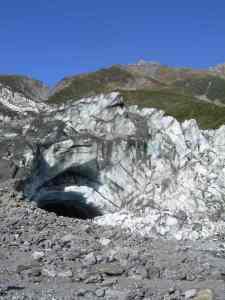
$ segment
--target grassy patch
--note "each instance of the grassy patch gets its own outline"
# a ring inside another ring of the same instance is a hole
[[[49,102],[54,103],[66,102],[67,100],[74,99],[74,100],[79,99],[83,97],[95,95],[100,93],[104,93],[109,92],[121,85],[125,85],[128,81],[133,80],[133,76],[127,71],[115,66],[107,69],[103,69],[96,72],[74,77],[68,85],[64,88],[58,92],[49,97]]]
[[[194,95],[205,95],[211,100],[215,100],[217,99],[221,101],[221,102],[225,102],[225,79],[224,79],[217,76],[206,75],[208,76],[197,77],[193,76],[195,77],[189,79],[183,80],[179,80],[174,83],[174,87],[175,86],[183,90],[184,93],[188,92],[193,94]]]
[[[194,97],[176,93],[176,92],[169,90],[159,90],[155,91],[149,90],[140,90],[138,91],[121,91],[121,93],[124,97],[125,101],[128,105],[137,105],[141,107],[152,107],[164,110],[167,115],[173,116],[180,121],[183,121],[189,119],[196,119],[199,125],[202,129],[217,128],[223,124],[225,124],[225,107],[219,107],[213,104],[206,103],[196,99]]]
[[[169,74],[173,74],[175,71],[176,70],[168,66],[160,66],[159,71],[160,75]]]

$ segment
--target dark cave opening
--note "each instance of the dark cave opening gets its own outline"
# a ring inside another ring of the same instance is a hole
[[[98,207],[91,203],[87,203],[86,199],[81,193],[73,192],[58,192],[60,193],[49,194],[44,196],[40,199],[37,202],[38,207],[45,210],[49,212],[54,212],[57,216],[61,216],[80,219],[92,219],[98,216],[102,216],[102,213]]]
[[[40,187],[44,190],[42,192],[38,192],[36,197],[34,196],[32,200],[36,202],[38,207],[49,212],[54,212],[58,216],[80,219],[92,219],[102,215],[102,212],[100,208],[96,206],[94,202],[88,201],[84,193],[77,191],[65,191],[65,187],[72,185],[78,186],[81,180],[85,185],[90,186],[94,183],[96,186],[98,176],[97,171],[96,160],[92,160],[87,164],[74,168],[68,169],[47,181]]]
[[[58,216],[62,216],[71,218],[84,219],[82,220],[88,219],[92,219],[98,216],[101,216],[102,214],[97,208],[91,205],[84,207],[78,205],[74,205],[74,203],[68,203],[71,201],[60,201],[62,202],[55,201],[57,202],[39,204],[38,207],[47,211],[48,212],[53,212]]]

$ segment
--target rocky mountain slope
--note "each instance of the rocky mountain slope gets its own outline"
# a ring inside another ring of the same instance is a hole
[[[96,94],[100,92],[108,92],[118,90],[132,91],[147,91],[151,90],[155,91],[162,92],[162,98],[168,92],[180,95],[181,98],[186,96],[194,100],[198,99],[222,105],[225,103],[225,79],[222,65],[206,70],[197,70],[185,68],[173,68],[153,62],[140,61],[136,64],[128,65],[115,65],[110,68],[100,70],[95,72],[67,78],[64,79],[56,85],[51,92],[49,100],[53,102],[58,102],[73,98],[73,99]]]
[[[0,75],[0,84],[4,86],[9,87],[15,92],[21,93],[27,98],[34,100],[39,100],[44,101],[48,99],[53,102],[64,101],[72,98],[77,99],[83,97],[92,96],[104,92],[111,92],[117,90],[124,90],[128,91],[139,90],[162,90],[168,91],[173,90],[178,93],[203,99],[203,95],[206,101],[217,101],[222,103],[225,99],[224,91],[225,69],[225,65],[221,64],[211,68],[202,70],[187,68],[175,68],[155,62],[149,62],[141,60],[135,64],[125,65],[114,65],[111,67],[99,70],[95,72],[66,77],[60,81],[51,89],[40,81],[26,76],[18,75]]]
[[[82,97],[92,96],[103,92],[108,93],[114,91],[119,91],[123,96],[126,104],[131,105],[135,104],[141,107],[153,107],[164,110],[167,114],[173,116],[180,121],[193,118],[196,119],[201,128],[217,128],[225,122],[225,77],[223,71],[223,65],[217,66],[208,70],[197,70],[185,68],[173,68],[153,62],[140,61],[136,64],[128,65],[117,65],[91,73],[68,77],[59,82],[51,91],[49,95],[49,103],[59,104],[72,99],[78,99]]]
[[[125,65],[116,65],[90,73],[67,77],[60,81],[51,90],[40,82],[23,76],[0,76],[0,84],[6,87],[10,87],[12,91],[20,93],[26,98],[36,101],[48,101],[49,105],[56,104],[60,105],[71,99],[77,100],[83,97],[93,96],[102,93],[108,93],[114,91],[119,91],[123,96],[126,104],[131,105],[135,104],[141,107],[153,107],[164,110],[167,114],[173,116],[180,121],[193,118],[197,120],[198,124],[201,128],[217,128],[225,122],[225,80],[224,65],[219,65],[215,67],[203,70],[198,70],[187,68],[173,68],[154,62],[146,62],[141,60],[137,64]]]

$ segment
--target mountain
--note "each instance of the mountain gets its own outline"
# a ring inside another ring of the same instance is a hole
[[[223,73],[218,71],[218,68],[211,68],[207,70],[196,70],[188,68],[172,68],[156,62],[146,62],[142,60],[136,64],[126,65],[116,65],[106,69],[102,69],[95,72],[68,77],[60,81],[50,92],[48,103],[57,104],[61,104],[71,99],[77,100],[82,97],[92,96],[101,93],[106,93],[114,91],[119,91],[124,98],[126,105],[137,105],[141,107],[153,107],[164,110],[167,113],[175,117],[180,121],[193,118],[196,119],[201,128],[216,128],[225,122],[225,78]]]
[[[53,90],[51,91],[49,99],[50,102],[56,103],[70,99],[78,99],[85,96],[89,96],[97,94],[101,92],[122,91],[129,91],[150,90],[162,92],[162,98],[168,92],[169,96],[172,93],[191,98],[194,100],[202,100],[220,105],[225,105],[225,79],[223,71],[218,72],[218,68],[206,70],[196,70],[185,68],[173,68],[154,62],[148,62],[140,61],[136,64],[128,65],[117,65],[91,73],[84,74],[76,76],[68,77],[59,82]]]
[[[172,115],[180,121],[195,118],[201,128],[217,128],[225,122],[225,78],[224,65],[219,65],[205,70],[186,68],[174,68],[155,62],[148,62],[141,60],[135,64],[125,65],[114,65],[108,68],[89,73],[66,77],[60,81],[51,89],[39,81],[22,76],[10,76],[0,75],[0,84],[11,89],[14,92],[18,92],[26,98],[36,102],[41,102],[45,101],[49,105],[59,105],[64,104],[71,99],[78,100],[83,97],[88,97],[103,93],[109,93],[115,91],[120,92],[124,99],[126,105],[137,105],[140,107],[153,107],[164,110],[168,115]]]
[[[95,72],[66,77],[60,81],[51,89],[41,81],[20,75],[0,75],[0,84],[11,89],[11,90],[22,94],[27,98],[37,101],[44,101],[49,100],[50,103],[57,103],[64,102],[71,99],[78,99],[82,97],[91,96],[101,93],[116,91],[134,91],[145,90],[162,91],[163,95],[167,92],[170,94],[171,92],[182,95],[222,105],[225,104],[225,65],[223,64],[212,67],[207,70],[200,70],[188,68],[173,68],[166,65],[162,65],[157,62],[148,62],[141,60],[135,64],[125,65],[114,65],[108,68],[102,69]]]
[[[62,81],[58,83],[52,91],[50,96],[49,101],[55,102],[60,101],[61,97],[63,96],[65,100],[73,98],[79,99],[81,97],[94,95],[103,92],[109,92],[115,90],[134,90],[142,88],[152,88],[156,87],[161,86],[161,83],[151,77],[143,75],[139,76],[139,75],[133,73],[118,65],[116,65],[106,69],[102,69],[98,71],[91,73],[84,74],[63,79]]]

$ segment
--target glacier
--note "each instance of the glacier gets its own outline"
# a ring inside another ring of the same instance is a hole
[[[97,213],[94,220],[97,224],[104,225],[120,226],[134,233],[156,237],[181,240],[206,238],[224,235],[225,229],[225,125],[215,130],[200,130],[195,120],[188,120],[181,123],[171,116],[167,116],[164,112],[153,108],[145,108],[141,109],[136,106],[126,106],[119,92],[82,99],[76,102],[72,100],[56,108],[38,107],[39,112],[29,117],[29,121],[23,124],[20,137],[26,146],[20,152],[20,168],[23,160],[23,167],[28,169],[23,187],[26,198],[37,202],[38,206],[44,208],[60,205],[68,206],[68,210],[76,210],[79,205],[85,210],[89,207],[96,208]],[[28,100],[29,107],[36,107],[31,105]],[[11,138],[5,135],[5,139]]]

